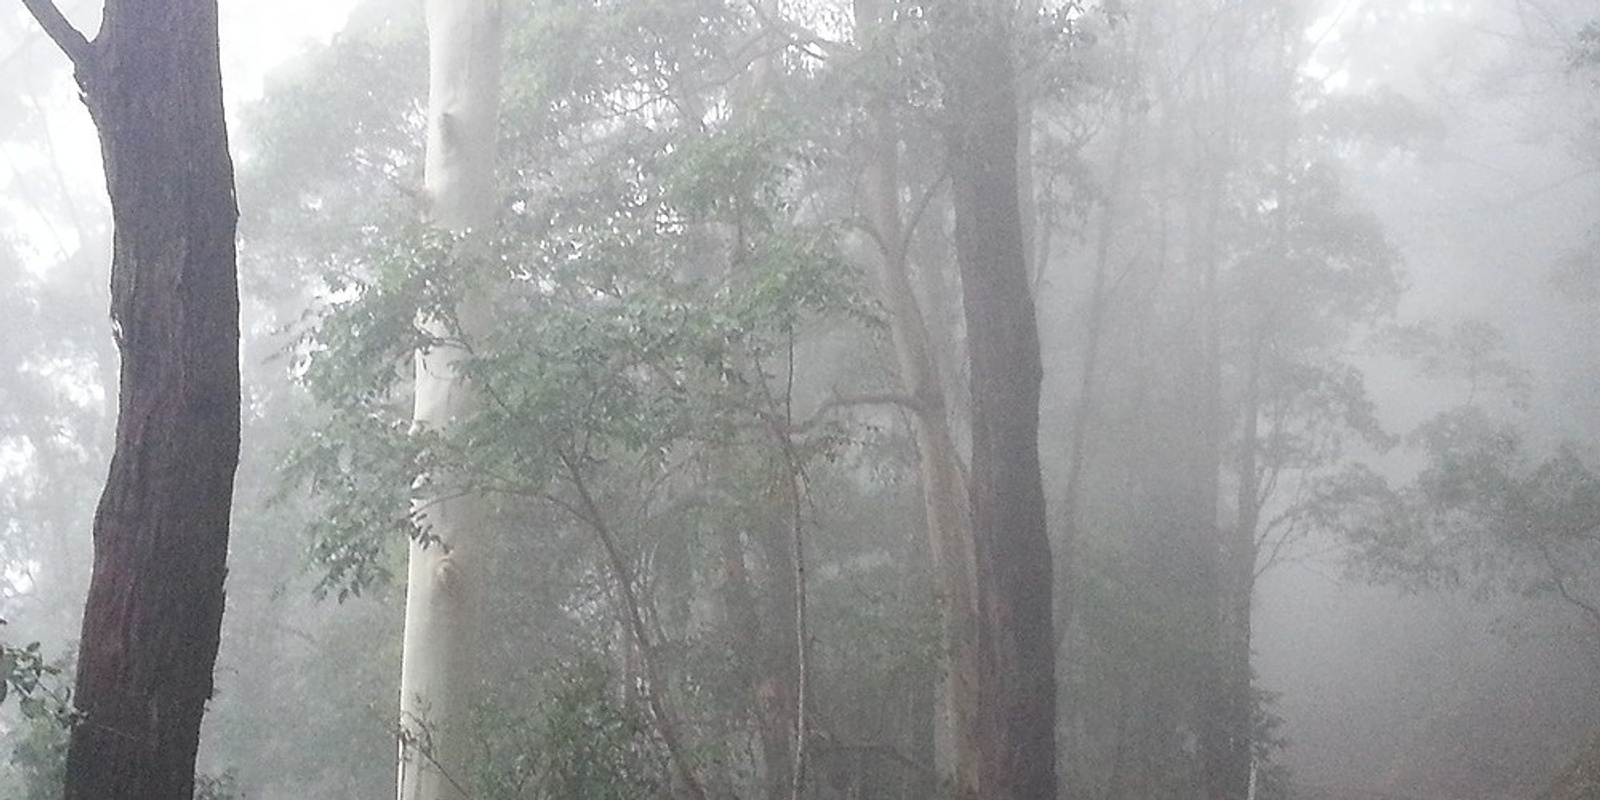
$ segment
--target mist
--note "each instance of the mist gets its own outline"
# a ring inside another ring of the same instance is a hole
[[[155,711],[126,731],[110,708],[164,706],[180,665],[214,677],[175,796],[222,798],[818,798],[1156,800],[1567,800],[1600,792],[1600,14],[1588,2],[1152,1],[654,0],[172,2],[215,22],[237,255],[207,263],[237,281],[240,445],[226,543],[220,647],[192,648],[175,593],[209,578],[179,537],[136,564],[117,556],[113,455],[160,452],[172,436],[133,436],[138,359],[185,338],[137,336],[113,310],[192,297],[193,275],[158,285],[111,278],[139,236],[182,254],[202,229],[137,224],[106,186],[118,140],[99,92],[158,83],[75,49],[65,24],[95,42],[101,3],[31,1],[0,12],[0,327],[11,346],[0,391],[0,798],[81,797],[100,777],[94,731],[172,744]],[[152,629],[96,611],[90,584],[126,570],[150,597]],[[157,639],[146,666],[96,671]],[[105,20],[157,8],[107,0]],[[195,455],[163,475],[197,474],[212,462]],[[180,158],[168,187],[194,177]]]

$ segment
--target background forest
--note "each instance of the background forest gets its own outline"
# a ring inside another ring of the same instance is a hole
[[[430,43],[419,3],[362,0],[287,55],[262,45],[293,13],[224,7],[222,44],[239,202],[245,413],[217,688],[204,724],[198,797],[371,798],[394,793],[397,757],[443,779],[441,798],[926,798],[958,796],[962,758],[962,553],[974,432],[960,275],[948,108],[966,48],[936,4],[901,0],[542,0],[502,6],[493,171],[480,215],[449,229],[424,182]],[[1582,0],[1255,0],[1031,2],[1006,27],[1016,69],[1021,230],[1033,304],[1002,319],[1036,318],[1043,375],[1038,444],[1054,570],[1055,750],[1062,798],[1395,798],[1591,798],[1600,768],[1600,101],[1600,13]],[[11,356],[0,368],[0,688],[0,798],[59,797],[74,649],[91,560],[88,533],[114,426],[117,354],[106,314],[110,233],[97,158],[67,67],[18,5],[0,10],[0,314]],[[458,697],[402,708],[402,660],[419,663],[405,605],[421,559],[444,589],[470,584],[476,607],[427,634],[465,666]],[[471,392],[439,418],[423,416],[424,384],[456,369]]]

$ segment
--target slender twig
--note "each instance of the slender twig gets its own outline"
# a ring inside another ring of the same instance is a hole
[[[1570,590],[1546,540],[1539,537],[1537,547],[1550,572],[1553,586],[1561,599],[1581,611],[1596,628],[1600,631],[1600,608]]]
[[[939,173],[926,189],[904,226],[898,252],[904,254],[909,252],[912,241],[932,203],[950,177],[950,167],[947,163],[942,165]]]
[[[708,800],[709,795],[688,761],[688,754],[680,741],[676,718],[665,699],[665,688],[658,666],[654,643],[642,610],[642,604],[636,589],[633,571],[629,566],[619,538],[607,523],[598,503],[590,492],[578,460],[565,451],[558,451],[557,455],[579,498],[581,513],[575,513],[578,519],[588,525],[600,542],[623,605],[622,614],[643,663],[647,688],[645,698],[656,719],[658,730],[668,751],[678,777],[692,797],[698,800]],[[562,504],[570,513],[574,513],[570,506]]]
[[[1282,562],[1285,550],[1296,535],[1301,530],[1294,525],[1295,517],[1287,513],[1277,516],[1265,526],[1256,541],[1257,558],[1253,572],[1254,578],[1258,579],[1271,567]],[[1259,555],[1269,539],[1273,539],[1264,559]],[[1281,534],[1273,538],[1272,533],[1281,529]]]
[[[401,748],[418,754],[453,787],[462,798],[469,798],[473,797],[467,790],[434,754],[431,731],[429,730],[431,723],[416,714],[407,714],[416,730],[412,731],[403,723],[396,729],[396,736]]]

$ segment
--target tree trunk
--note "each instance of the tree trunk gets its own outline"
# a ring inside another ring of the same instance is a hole
[[[975,793],[982,736],[977,724],[977,607],[971,535],[961,459],[949,421],[947,400],[927,321],[910,277],[908,235],[900,203],[899,144],[895,120],[886,97],[869,100],[866,138],[863,149],[862,204],[880,254],[873,264],[879,297],[887,308],[900,388],[913,401],[912,414],[921,491],[940,620],[942,671],[935,701],[935,752],[942,778],[966,794]],[[888,20],[881,0],[856,0],[854,7],[858,35],[865,41],[878,34]]]
[[[1038,416],[1042,369],[1024,246],[1017,179],[1018,112],[1008,11],[963,2],[945,13],[943,76],[948,124],[957,257],[961,275],[970,367],[972,414],[972,458],[969,488],[979,616],[980,679],[978,705],[984,742],[978,794],[986,800],[1050,800],[1055,797],[1055,705],[1052,565],[1038,452]]]
[[[771,445],[778,456],[773,459],[764,505],[770,509],[748,533],[765,570],[760,600],[750,593],[758,613],[765,611],[756,629],[742,639],[753,649],[747,683],[762,745],[762,765],[767,799],[800,798],[806,781],[807,719],[805,673],[805,596],[802,578],[804,566],[800,522],[801,504],[799,476],[788,424],[771,430]],[[750,64],[746,95],[736,99],[733,111],[735,127],[749,126],[770,96],[781,67],[775,59],[782,31],[773,24],[781,19],[781,8],[777,0],[759,0],[760,26],[754,34],[753,48],[759,55]],[[787,415],[792,391],[771,399]],[[742,256],[735,253],[727,265],[731,273]],[[745,235],[741,226],[730,238],[741,242]],[[750,619],[736,611],[736,617],[747,624]]]
[[[777,615],[762,613],[763,609],[751,581],[743,535],[738,528],[730,526],[722,535],[723,600],[733,640],[741,645],[733,653],[744,681],[760,744],[766,799],[775,800],[788,796],[792,780],[792,761],[794,694],[793,626],[780,623],[793,620],[779,595],[767,604]],[[763,542],[763,550],[771,558],[771,545]],[[773,563],[768,568],[775,571],[779,564]]]
[[[1262,364],[1266,333],[1259,328],[1251,333],[1245,365],[1245,386],[1240,408],[1244,416],[1238,459],[1237,519],[1233,525],[1220,527],[1219,562],[1218,654],[1208,716],[1213,729],[1207,761],[1208,796],[1213,800],[1243,800],[1248,793],[1253,756],[1254,693],[1251,659],[1253,594],[1257,562],[1256,535],[1260,524],[1261,504],[1258,457]]]
[[[215,0],[110,0],[93,42],[74,30],[48,0],[26,0],[28,7],[71,60],[101,141],[114,224],[111,317],[122,357],[117,430],[110,470],[94,521],[94,567],[83,623],[75,702],[85,719],[72,730],[64,797],[84,800],[189,798],[193,793],[195,756],[219,640],[233,482],[239,454],[240,399],[235,238],[237,215],[222,103]]]
[[[1187,599],[1200,607],[1190,624],[1197,635],[1194,643],[1194,700],[1189,704],[1187,726],[1196,732],[1201,786],[1196,788],[1201,796],[1210,797],[1217,770],[1215,763],[1225,747],[1226,732],[1215,714],[1218,704],[1221,556],[1219,544],[1224,535],[1218,521],[1225,424],[1222,391],[1222,369],[1217,225],[1222,193],[1222,168],[1205,162],[1208,148],[1203,141],[1198,149],[1200,164],[1192,165],[1185,219],[1184,264],[1197,305],[1183,335],[1190,339],[1192,349],[1179,372],[1179,385],[1174,387],[1174,422],[1194,431],[1174,450],[1179,469],[1176,485],[1178,531],[1190,557]]]
[[[479,573],[474,542],[489,521],[480,497],[469,494],[424,499],[416,513],[428,537],[410,544],[402,660],[397,795],[401,800],[464,799],[467,724],[476,674]],[[429,45],[429,104],[424,182],[430,221],[444,230],[463,234],[488,228],[494,221],[493,172],[499,96],[500,10],[499,0],[428,0],[426,11]],[[488,327],[488,310],[481,294],[470,287],[455,309],[456,326],[427,315],[419,323],[438,343],[416,354],[414,420],[418,427],[441,429],[472,414],[479,403],[476,393],[455,368],[469,353],[465,342]],[[477,245],[470,236],[461,246]]]

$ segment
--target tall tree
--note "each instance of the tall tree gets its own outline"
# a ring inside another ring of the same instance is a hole
[[[979,663],[978,710],[983,752],[977,796],[999,800],[1043,800],[1056,797],[1053,572],[1038,451],[1038,419],[1042,367],[1025,252],[1018,183],[1018,108],[1010,8],[969,2],[941,10],[942,75],[948,127],[957,259],[961,275],[970,367],[972,458],[968,488],[977,595]]]
[[[1351,339],[1386,317],[1398,291],[1393,254],[1373,221],[1352,207],[1340,183],[1340,133],[1303,120],[1308,111],[1324,113],[1322,95],[1302,81],[1304,10],[1291,2],[1153,7],[1132,14],[1106,40],[1143,78],[1117,87],[1117,116],[1098,210],[1103,237],[1081,250],[1090,266],[1077,280],[1089,288],[1079,403],[1093,401],[1095,425],[1074,421],[1067,494],[1073,521],[1084,529],[1090,581],[1079,623],[1090,642],[1073,660],[1077,667],[1109,671],[1074,701],[1075,724],[1086,726],[1070,770],[1095,792],[1122,797],[1244,797],[1267,749],[1251,671],[1252,609],[1257,574],[1328,522],[1333,480],[1349,465],[1351,442],[1381,450],[1388,442],[1365,396],[1361,373],[1339,356]]]
[[[223,112],[216,0],[107,0],[99,33],[90,41],[70,24],[50,0],[23,0],[26,6],[70,60],[100,137],[115,230],[111,280],[111,318],[122,357],[117,431],[108,480],[94,520],[94,570],[84,617],[75,697],[84,720],[73,729],[64,795],[69,798],[189,798],[193,793],[195,756],[219,640],[233,482],[239,454],[240,401],[235,237],[237,214]]]
[[[951,423],[952,406],[936,355],[937,344],[929,326],[939,315],[926,313],[916,291],[910,251],[910,226],[901,205],[900,131],[891,97],[882,89],[866,100],[866,123],[861,144],[861,207],[878,252],[871,267],[878,296],[886,309],[900,391],[909,401],[920,488],[940,623],[941,681],[935,701],[935,752],[943,777],[956,786],[972,788],[977,777],[981,734],[977,727],[976,685],[978,666],[975,635],[977,610],[972,546],[962,459]],[[853,6],[857,36],[865,53],[892,53],[892,5],[879,0],[856,0]]]
[[[410,545],[401,681],[398,792],[399,800],[435,800],[465,797],[466,717],[475,680],[478,565],[473,564],[474,544],[488,520],[481,495],[445,489],[447,476],[425,476],[425,495],[415,511],[422,532]],[[493,182],[500,82],[501,12],[499,0],[431,0],[426,5],[429,53],[429,98],[423,198],[430,223],[459,237],[458,248],[482,250],[483,230],[495,222]],[[415,356],[414,423],[419,432],[442,429],[475,412],[478,394],[457,367],[470,353],[468,340],[486,328],[488,311],[482,295],[468,279],[464,296],[452,308],[423,310],[418,321],[428,342]]]

